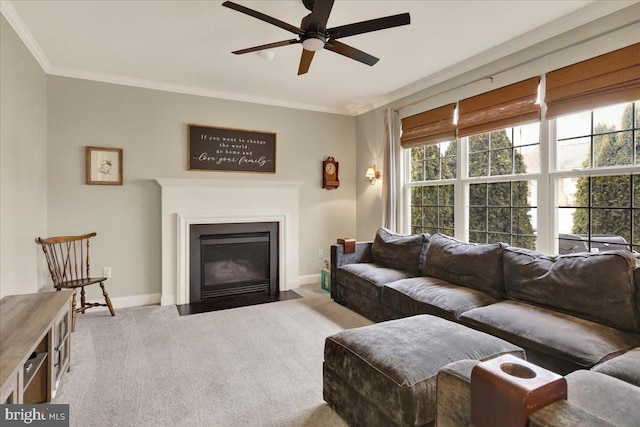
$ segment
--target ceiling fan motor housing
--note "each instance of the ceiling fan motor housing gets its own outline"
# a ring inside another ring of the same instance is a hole
[[[311,11],[313,11],[314,6],[316,1],[314,0],[302,0],[303,5],[304,3],[305,8]]]
[[[312,21],[312,14],[308,14],[301,22],[301,28],[306,29],[304,34],[301,38],[304,49],[315,51],[322,49],[326,43],[328,35],[326,34],[326,30],[318,23]]]

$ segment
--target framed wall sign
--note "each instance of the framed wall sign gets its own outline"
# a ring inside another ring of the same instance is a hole
[[[92,147],[88,146],[86,149],[86,184],[93,185],[123,185],[123,150],[118,148],[98,147]]]
[[[188,170],[269,173],[276,173],[276,133],[204,126],[188,124],[188,159],[187,166]]]

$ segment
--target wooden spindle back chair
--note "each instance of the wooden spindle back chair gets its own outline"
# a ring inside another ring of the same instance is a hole
[[[100,306],[108,307],[111,315],[116,316],[104,284],[106,277],[91,277],[90,273],[89,238],[96,236],[96,232],[80,236],[64,236],[45,238],[38,237],[35,241],[42,246],[55,290],[73,289],[72,308],[72,331],[75,330],[76,313],[83,313],[90,308]],[[84,287],[96,283],[100,285],[105,300],[104,304],[86,302]],[[81,307],[76,307],[76,298],[77,288],[81,288]]]

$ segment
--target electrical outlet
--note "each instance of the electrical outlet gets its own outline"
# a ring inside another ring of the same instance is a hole
[[[108,278],[112,277],[111,276],[111,267],[103,267],[102,272],[102,276]]]
[[[324,254],[322,249],[319,249],[318,252],[318,258],[322,259],[323,257],[324,259]]]

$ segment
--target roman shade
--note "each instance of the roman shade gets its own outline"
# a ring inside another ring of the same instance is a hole
[[[546,75],[546,89],[545,102],[547,106],[546,118],[552,118],[567,114],[592,109],[609,104],[621,103],[640,99],[640,42],[633,45],[572,65],[551,72]]]
[[[460,101],[458,105],[459,110],[458,129],[458,137],[480,133],[540,120],[540,106],[536,104],[538,89],[540,78],[536,77]]]
[[[405,149],[427,144],[434,144],[438,142],[456,139],[455,138],[454,113],[456,104],[454,103],[408,117],[402,119],[402,127],[401,146]]]

